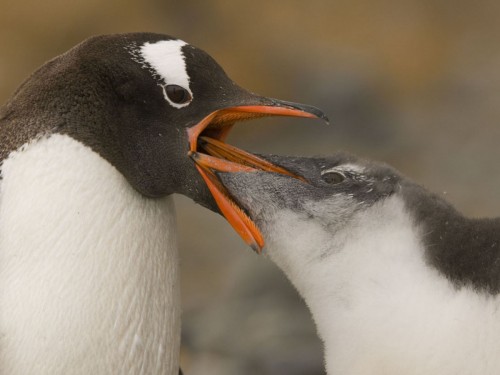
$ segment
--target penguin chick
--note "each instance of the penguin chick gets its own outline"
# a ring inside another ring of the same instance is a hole
[[[243,207],[261,230],[266,242],[264,253],[281,268],[305,300],[314,318],[319,335],[324,343],[326,368],[329,375],[418,375],[429,374],[452,375],[500,374],[500,219],[473,219],[465,217],[444,200],[404,177],[388,166],[366,161],[344,154],[337,154],[331,157],[311,158],[268,156],[264,158],[304,178],[306,182],[281,174],[264,172],[242,173],[220,173],[221,180],[235,200]]]

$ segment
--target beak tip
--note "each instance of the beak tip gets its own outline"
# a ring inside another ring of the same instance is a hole
[[[316,107],[311,107],[311,110],[308,112],[310,113],[318,119],[322,120],[324,122],[328,125],[330,125],[330,121],[328,117],[323,111]]]
[[[330,121],[328,117],[322,110],[318,108],[313,106],[301,105],[297,105],[302,107],[297,107],[299,108],[306,113],[310,115],[306,117],[311,117],[319,119],[326,123],[328,125],[330,125]]]
[[[261,254],[262,250],[262,249],[257,243],[253,242],[254,243],[250,243],[249,245],[252,249],[253,251],[259,255]]]
[[[330,121],[328,117],[329,116],[326,116],[323,112],[322,115],[318,117],[319,119],[323,120],[323,123],[324,121],[326,125],[330,125]]]

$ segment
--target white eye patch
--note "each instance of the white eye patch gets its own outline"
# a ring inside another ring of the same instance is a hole
[[[361,166],[354,164],[344,164],[326,170],[322,170],[321,175],[327,174],[325,173],[337,172],[343,175],[346,173],[344,172],[350,172],[358,174],[362,174],[365,170],[365,168]]]
[[[165,98],[170,105],[176,108],[182,108],[188,106],[192,100],[180,104],[172,102],[168,97],[165,88],[168,85],[177,85],[187,90],[193,99],[193,95],[189,86],[190,79],[187,73],[185,59],[182,49],[187,43],[181,40],[168,40],[154,43],[146,43],[140,47],[139,51],[140,55],[144,62],[152,68],[162,81],[160,85],[163,89],[163,93]]]

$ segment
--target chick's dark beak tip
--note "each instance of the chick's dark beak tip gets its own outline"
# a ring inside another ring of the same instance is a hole
[[[262,248],[258,245],[255,243],[251,243],[253,244],[250,244],[251,249],[257,254],[260,255],[262,252]]]

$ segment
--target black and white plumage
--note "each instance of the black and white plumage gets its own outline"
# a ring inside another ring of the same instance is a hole
[[[221,180],[237,202],[245,208],[262,231],[267,244],[263,251],[282,269],[304,298],[312,313],[320,336],[324,342],[327,374],[360,375],[432,374],[449,375],[494,375],[500,372],[500,219],[472,219],[465,217],[441,198],[402,176],[390,167],[343,155],[322,158],[302,158],[269,156],[265,158],[304,178],[308,182],[274,173],[221,173]]]
[[[238,87],[208,54],[180,40],[164,35],[143,33],[93,37],[45,64],[24,82],[0,111],[0,155],[1,167],[0,206],[0,373],[9,375],[74,374],[178,374],[180,311],[178,261],[174,207],[169,194],[180,193],[215,210],[215,203],[188,153],[196,147],[198,135],[206,131],[214,138],[222,138],[235,121],[271,108],[296,113],[319,112],[312,108],[258,96]],[[244,111],[234,113],[234,107]]]

